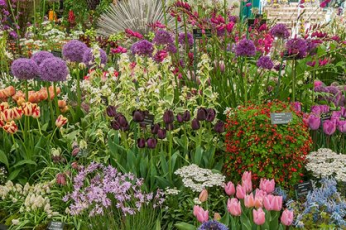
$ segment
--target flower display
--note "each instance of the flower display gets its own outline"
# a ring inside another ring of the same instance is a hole
[[[23,80],[27,80],[32,79],[38,76],[39,72],[39,69],[35,61],[29,59],[21,58],[16,60],[12,63],[11,68],[12,74],[19,79]]]
[[[69,72],[65,62],[62,59],[54,57],[55,58],[50,58],[46,59],[40,64],[39,69],[39,74],[40,78],[44,81],[54,82],[61,81],[65,81]]]
[[[54,55],[52,53],[45,51],[40,51],[36,53],[31,57],[31,60],[34,60],[36,62],[37,66],[41,66],[39,65],[46,59],[50,58],[54,58]]]

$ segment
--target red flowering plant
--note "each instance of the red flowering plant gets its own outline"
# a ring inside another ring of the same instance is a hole
[[[251,104],[247,106],[241,106],[229,112],[227,116],[227,123],[226,128],[227,132],[226,139],[226,151],[224,169],[225,173],[233,180],[239,180],[244,171],[253,171],[253,180],[264,177],[272,179],[273,177],[277,183],[285,187],[292,186],[301,180],[304,165],[306,161],[306,156],[309,152],[312,142],[307,126],[304,124],[301,113],[296,111],[293,107],[283,102],[277,101],[259,105]],[[271,113],[285,113],[292,113],[292,120],[287,124],[280,124],[276,125],[271,123]]]

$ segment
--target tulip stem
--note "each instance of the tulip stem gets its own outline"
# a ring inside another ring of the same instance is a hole
[[[295,102],[295,92],[296,76],[296,62],[294,58],[292,61],[292,102]]]
[[[56,108],[56,116],[59,116],[60,114],[58,103],[57,94],[56,86],[56,82],[53,83],[54,91],[54,100]]]
[[[52,128],[54,127],[54,117],[53,112],[54,114],[53,110],[52,103],[50,96],[49,85],[48,81],[46,86],[47,88],[48,102],[50,109],[50,113]]]
[[[77,90],[77,100],[78,110],[81,106],[81,97],[80,82],[80,72],[78,69],[77,74],[77,88],[76,86]]]
[[[172,183],[172,161],[171,163],[172,159],[172,135],[171,131],[168,132],[169,138],[169,172],[170,180]]]

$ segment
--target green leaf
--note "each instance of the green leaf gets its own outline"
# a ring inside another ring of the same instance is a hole
[[[9,180],[13,180],[17,177],[21,170],[22,169],[17,169],[13,171],[12,171],[7,179]]]
[[[174,225],[178,230],[196,230],[196,227],[190,224],[182,222],[178,223]]]
[[[240,220],[242,227],[242,229],[250,230],[252,229],[251,226],[252,226],[250,221],[249,218],[244,215],[241,215]]]
[[[30,160],[22,160],[20,161],[16,164],[13,166],[15,168],[19,166],[25,165],[26,164],[37,165],[34,161]]]
[[[0,162],[6,165],[7,169],[9,169],[9,165],[7,157],[5,153],[1,150],[0,151]]]

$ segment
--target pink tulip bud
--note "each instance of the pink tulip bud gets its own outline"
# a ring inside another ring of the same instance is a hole
[[[209,218],[209,216],[208,211],[204,211],[204,209],[199,206],[195,205],[194,208],[193,212],[194,216],[196,216],[198,221],[201,223],[207,222]]]
[[[290,226],[293,222],[293,211],[290,211],[286,209],[286,210],[283,211],[281,218],[281,223],[286,226]]]
[[[245,207],[250,208],[255,206],[255,200],[253,195],[252,193],[248,195],[245,195],[244,202]]]
[[[265,179],[261,179],[260,182],[260,189],[268,193],[268,194],[273,192],[275,188],[275,183],[274,179],[270,180]]]
[[[252,181],[247,179],[245,180],[243,180],[242,183],[242,187],[246,189],[244,190],[248,193],[252,191]]]
[[[204,202],[208,199],[208,191],[205,189],[203,189],[199,196],[199,201]]]
[[[242,181],[248,181],[246,180],[251,181],[252,181],[252,173],[247,171],[245,171],[242,176]]]
[[[253,213],[253,220],[256,225],[263,225],[265,222],[265,213],[262,209],[262,208],[257,209],[259,210],[255,210],[254,208]]]
[[[264,206],[266,210],[270,211],[272,210],[277,211],[281,211],[282,207],[282,197],[280,196],[274,196],[270,194],[264,198]]]
[[[65,174],[61,173],[59,173],[58,175],[57,173],[56,179],[56,183],[59,185],[64,185],[62,186],[66,185],[66,179]]]
[[[239,183],[236,188],[236,197],[239,199],[244,199],[245,195],[246,195],[246,191],[244,187],[242,187]]]
[[[231,198],[233,199],[228,199],[227,206],[227,208],[230,214],[234,216],[240,216],[242,211],[241,209],[241,205],[237,198]]]
[[[218,221],[222,218],[221,217],[219,213],[215,213],[214,216],[214,220]]]
[[[224,188],[226,193],[226,194],[230,196],[235,194],[235,187],[233,183],[232,182],[228,182],[225,186]]]

